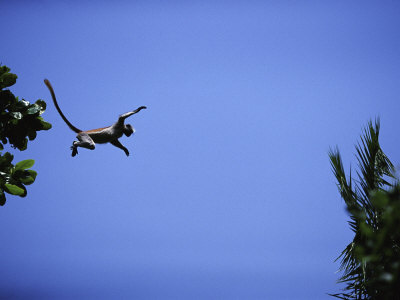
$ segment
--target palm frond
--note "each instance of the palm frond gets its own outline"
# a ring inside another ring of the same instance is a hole
[[[394,167],[382,150],[379,143],[380,122],[377,118],[374,126],[371,121],[368,123],[367,128],[364,129],[364,133],[361,137],[361,143],[359,142],[356,147],[358,165],[361,172],[358,172],[359,182],[360,186],[362,187],[364,196],[369,199],[369,193],[374,190],[380,189],[384,186],[391,187],[392,185],[384,177],[394,178]]]
[[[347,178],[343,168],[343,164],[340,153],[337,147],[329,151],[330,164],[334,175],[337,181],[337,185],[341,196],[345,203],[350,216],[349,226],[355,234],[352,242],[349,243],[337,259],[341,259],[339,270],[344,273],[338,282],[347,283],[343,293],[333,294],[330,295],[342,299],[366,299],[366,280],[374,275],[369,270],[367,261],[361,261],[358,259],[357,250],[365,240],[365,236],[361,234],[360,226],[368,225],[375,229],[378,228],[379,216],[379,210],[375,207],[371,201],[371,192],[378,190],[385,190],[392,186],[388,179],[394,179],[394,167],[382,150],[379,143],[380,122],[378,117],[374,124],[370,120],[364,129],[360,139],[356,146],[356,156],[358,164],[357,176],[357,180],[353,180],[350,167],[350,176]]]
[[[330,149],[328,154],[329,156],[332,169],[337,181],[337,185],[341,196],[345,202],[347,206],[352,206],[357,204],[356,198],[352,188],[352,182],[351,175],[349,180],[347,180],[342,161],[340,153],[337,147],[334,149]]]

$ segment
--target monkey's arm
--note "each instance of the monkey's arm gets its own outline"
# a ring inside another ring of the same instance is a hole
[[[120,115],[118,122],[119,120],[119,122],[123,122],[124,120],[130,116],[139,112],[140,110],[148,108],[146,106],[142,106],[133,111],[125,113],[125,114]]]
[[[109,142],[116,147],[122,149],[125,153],[128,157],[129,156],[129,152],[127,148],[122,145],[119,141],[120,140],[116,140]]]

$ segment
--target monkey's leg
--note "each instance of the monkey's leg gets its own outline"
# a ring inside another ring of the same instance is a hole
[[[74,141],[72,147],[71,146],[72,152],[72,156],[74,156],[78,153],[77,148],[77,147],[81,147],[93,150],[95,149],[95,144],[94,142],[87,133],[82,132],[77,135],[77,139],[80,141]]]
[[[120,140],[113,140],[115,141],[111,141],[110,143],[118,148],[122,149],[125,153],[128,157],[129,156],[129,152],[127,148],[122,145],[119,141]]]
[[[72,151],[72,157],[76,156],[78,154],[77,147],[75,145],[76,141],[74,141],[72,146],[70,148]]]

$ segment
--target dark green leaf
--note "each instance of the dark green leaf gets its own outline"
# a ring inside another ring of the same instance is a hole
[[[11,184],[5,184],[6,192],[11,193],[9,194],[21,196],[25,193],[24,189],[21,188],[15,185]]]
[[[2,67],[0,64],[0,76],[2,76],[4,74],[9,72],[10,71],[10,67],[9,69],[8,67],[4,65]]]
[[[48,130],[52,128],[52,125],[49,123],[45,121],[41,121],[42,129],[43,130]]]
[[[33,170],[26,170],[26,173],[29,174],[25,177],[21,178],[21,182],[26,185],[30,185],[31,184],[35,181],[37,174],[37,172]]]
[[[0,154],[0,164],[10,164],[12,161],[14,157],[13,155],[12,155],[8,152],[6,152],[2,157]]]
[[[15,84],[17,79],[17,75],[16,75],[12,73],[5,73],[0,76],[0,84],[1,88],[4,88],[9,87]]]
[[[34,130],[29,130],[28,133],[28,137],[30,141],[31,139],[31,141],[35,139],[37,135],[37,132]]]
[[[40,107],[40,114],[42,114],[46,109],[46,102],[40,99],[38,100],[34,103]]]
[[[27,110],[27,114],[31,115],[34,114],[39,113],[41,111],[41,107],[36,104],[32,104]]]
[[[32,159],[26,159],[28,160],[24,160],[19,162],[15,165],[15,170],[25,170],[30,168],[34,165],[35,161]]]

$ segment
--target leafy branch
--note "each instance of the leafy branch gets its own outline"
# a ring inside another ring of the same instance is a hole
[[[28,194],[25,185],[31,185],[35,180],[37,174],[34,170],[30,170],[34,163],[31,159],[19,162],[15,165],[12,165],[13,155],[8,152],[2,153],[5,144],[9,144],[13,148],[22,151],[26,150],[28,145],[28,141],[33,141],[37,136],[37,131],[48,130],[51,128],[51,124],[45,121],[40,115],[46,110],[46,103],[42,100],[38,100],[32,104],[24,99],[20,99],[14,95],[8,88],[16,83],[17,75],[10,73],[10,69],[6,66],[0,66],[0,161],[0,205],[4,205],[6,201],[5,193],[24,197]]]

